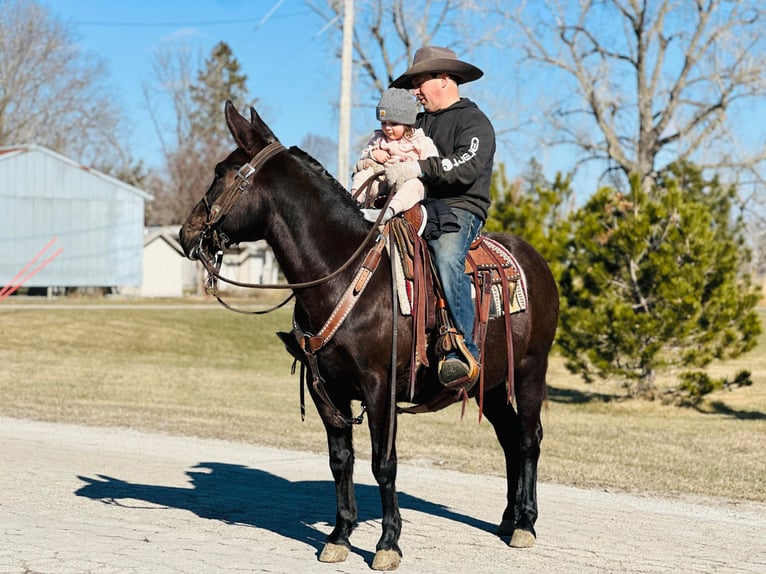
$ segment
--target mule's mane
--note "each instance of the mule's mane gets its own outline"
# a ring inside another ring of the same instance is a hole
[[[343,202],[358,212],[359,207],[341,183],[331,175],[321,163],[308,153],[295,146],[291,146],[289,151],[307,170],[311,172],[313,181],[324,191],[335,194],[339,197],[339,201]],[[361,215],[358,219],[362,220]]]
[[[318,177],[324,179],[328,179],[338,184],[337,180],[326,170],[322,164],[307,152],[296,146],[291,146],[289,150],[294,156],[305,161],[308,168],[316,172]]]

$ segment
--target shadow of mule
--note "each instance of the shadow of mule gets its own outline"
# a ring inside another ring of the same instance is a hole
[[[263,529],[311,546],[319,553],[325,544],[326,534],[314,525],[324,524],[335,508],[332,499],[326,495],[334,489],[333,481],[291,481],[262,470],[239,465],[216,462],[201,462],[185,473],[190,477],[191,487],[169,486],[135,483],[104,475],[93,477],[77,476],[84,484],[74,494],[119,507],[152,511],[171,508],[186,510],[202,518]],[[453,521],[488,532],[494,531],[494,525],[400,491],[399,500],[401,507]],[[355,484],[355,491],[359,509],[359,522],[381,519],[379,492],[377,486]],[[374,553],[354,548],[368,563],[372,561]]]

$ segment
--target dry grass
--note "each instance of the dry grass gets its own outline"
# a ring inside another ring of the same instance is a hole
[[[117,307],[79,299],[87,308],[65,305],[0,306],[0,330],[4,343],[0,351],[0,415],[103,426],[124,426],[162,432],[247,441],[324,453],[326,442],[314,406],[308,405],[307,421],[300,423],[297,376],[290,376],[291,361],[273,332],[289,328],[289,310],[255,318],[231,313],[207,302],[195,306],[127,303]],[[753,387],[716,393],[697,411],[619,399],[620,391],[607,385],[585,385],[567,373],[560,358],[552,358],[549,405],[543,416],[545,431],[540,471],[542,480],[582,486],[665,494],[683,494],[766,501],[766,335],[757,349],[739,359],[710,369],[716,377],[748,368],[753,374]],[[472,403],[461,421],[459,406],[435,414],[400,417],[399,459],[478,473],[504,474],[504,462],[489,423],[477,424],[478,411]],[[369,453],[366,428],[357,431],[360,459]]]

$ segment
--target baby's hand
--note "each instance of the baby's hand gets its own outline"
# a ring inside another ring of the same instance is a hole
[[[374,159],[379,163],[383,164],[387,162],[390,158],[390,154],[386,151],[381,149],[375,149],[377,150],[372,150],[371,154]]]

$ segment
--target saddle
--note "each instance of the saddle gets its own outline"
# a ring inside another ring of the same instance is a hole
[[[386,223],[384,232],[369,251],[356,275],[320,331],[315,334],[304,332],[294,318],[292,332],[278,333],[288,351],[301,365],[301,416],[305,415],[304,386],[310,369],[312,388],[331,411],[334,425],[340,428],[361,423],[362,415],[353,418],[345,415],[333,404],[319,371],[316,354],[328,343],[358,301],[379,264],[383,249],[388,248],[393,265],[399,264],[405,292],[404,298],[409,304],[407,313],[413,316],[413,337],[409,388],[410,402],[414,399],[415,383],[421,366],[429,366],[427,351],[431,334],[437,333],[436,350],[442,354],[455,346],[465,348],[450,321],[441,289],[425,240],[418,233],[424,223],[425,213],[417,205],[399,217],[394,217]],[[484,362],[484,346],[494,289],[499,291],[497,308],[502,309],[507,345],[508,369],[508,403],[514,397],[512,336],[510,314],[524,310],[526,297],[523,273],[512,254],[502,245],[486,236],[481,236],[471,245],[466,264],[466,272],[473,278],[477,310],[474,328],[474,338],[480,350],[479,363]],[[470,388],[464,385],[445,387],[427,402],[409,407],[397,407],[396,412],[417,413],[437,411],[462,399],[465,406]],[[479,398],[480,418],[483,411],[484,369],[479,374]],[[395,385],[391,382],[392,404],[396,402]]]
[[[416,374],[421,366],[429,366],[427,351],[430,342],[429,333],[437,332],[436,350],[440,354],[445,354],[456,346],[455,331],[449,320],[444,299],[425,240],[417,234],[423,226],[424,210],[417,205],[399,217],[392,218],[388,223],[391,239],[389,249],[396,252],[402,278],[397,278],[401,313],[413,316],[413,341],[411,359],[410,399],[413,399]],[[484,363],[484,346],[489,318],[504,316],[508,348],[509,374],[508,401],[512,400],[513,359],[510,315],[526,309],[525,287],[521,270],[513,255],[501,244],[487,236],[479,236],[470,247],[466,260],[465,271],[472,279],[476,308],[474,328],[474,339],[480,351],[479,363]],[[440,397],[440,404],[420,405],[417,410],[399,409],[405,412],[425,412],[442,408],[464,396],[470,388],[463,387],[455,390],[448,402],[444,402],[447,397]],[[480,401],[483,396],[483,369],[479,375]]]

